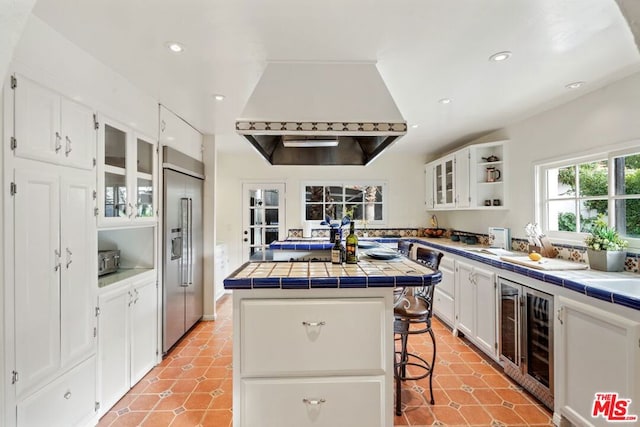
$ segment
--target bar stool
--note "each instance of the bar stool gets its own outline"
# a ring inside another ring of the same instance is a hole
[[[394,309],[394,334],[399,335],[400,345],[400,351],[395,351],[396,357],[395,364],[396,398],[396,415],[401,415],[401,382],[408,380],[417,380],[429,377],[430,403],[435,404],[432,385],[433,372],[436,356],[436,345],[435,336],[431,326],[433,303],[433,296],[435,285],[430,284],[422,287],[416,287],[413,292],[406,294],[396,305]],[[433,354],[430,362],[414,353],[407,351],[408,335],[420,334],[429,333],[433,346]],[[416,260],[426,265],[433,270],[437,270],[444,253],[431,249],[418,247],[416,251]],[[417,369],[422,372],[413,376],[407,372],[408,365]],[[422,325],[416,329],[411,329],[412,324]]]
[[[397,245],[397,250],[403,255],[409,258],[411,250],[414,244],[404,240],[398,240]]]

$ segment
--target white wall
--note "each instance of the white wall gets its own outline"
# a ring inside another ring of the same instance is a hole
[[[5,74],[11,61],[15,46],[20,38],[25,24],[35,3],[35,0],[0,0],[0,80],[4,82]]]
[[[607,145],[624,143],[635,140],[640,148],[640,72],[603,88],[583,96],[573,101],[511,125],[495,133],[474,142],[509,139],[510,160],[507,166],[509,179],[508,191],[511,208],[507,211],[489,212],[479,211],[439,212],[438,217],[442,226],[487,234],[487,226],[503,226],[511,228],[512,237],[524,238],[524,225],[534,220],[535,209],[534,178],[534,163],[565,156],[597,151]]]
[[[245,155],[234,153],[219,153],[217,172],[217,220],[217,241],[227,245],[231,271],[241,265],[242,255],[242,182],[285,182],[286,188],[285,229],[302,228],[302,190],[301,183],[308,181],[379,180],[387,182],[387,223],[379,227],[409,227],[426,226],[427,217],[424,207],[424,156],[397,154],[390,152],[384,153],[369,166],[271,166],[254,152]]]

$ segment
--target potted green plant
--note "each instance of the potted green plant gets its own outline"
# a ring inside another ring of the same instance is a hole
[[[602,214],[595,221],[590,234],[585,239],[589,264],[592,269],[604,271],[623,271],[626,255],[626,251],[622,250],[628,246],[628,242],[621,238],[619,234],[615,228],[609,227]]]

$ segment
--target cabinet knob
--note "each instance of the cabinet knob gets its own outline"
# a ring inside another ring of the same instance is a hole
[[[303,403],[304,403],[308,405],[319,405],[324,403],[327,401],[323,398],[317,399],[302,398]]]
[[[313,322],[302,321],[302,325],[305,326],[315,327],[318,326],[322,326],[326,325],[326,323],[325,321]]]
[[[64,398],[68,400],[70,399],[72,394],[70,393],[72,392],[68,391],[64,394]]]

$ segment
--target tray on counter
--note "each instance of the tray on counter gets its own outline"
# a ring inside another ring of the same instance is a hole
[[[533,261],[527,256],[500,256],[501,260],[521,265],[527,267],[542,270],[580,270],[589,268],[587,264],[552,258],[544,258],[539,261]]]

